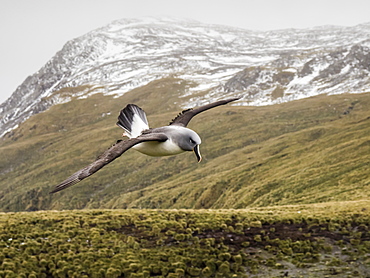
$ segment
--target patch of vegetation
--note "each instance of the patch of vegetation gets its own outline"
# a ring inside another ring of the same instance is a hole
[[[0,277],[362,277],[370,271],[370,201],[359,201],[357,202],[331,203],[312,205],[286,206],[248,209],[242,210],[103,210],[47,211],[0,214]]]

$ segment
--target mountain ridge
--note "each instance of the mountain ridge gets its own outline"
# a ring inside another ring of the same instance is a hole
[[[71,99],[54,93],[62,89],[84,86],[90,86],[85,92],[79,92],[79,97],[86,97],[98,93],[120,95],[158,79],[172,76],[193,82],[181,97],[194,96],[181,103],[184,108],[206,103],[218,98],[240,95],[244,98],[238,105],[263,105],[284,102],[324,93],[328,94],[350,92],[358,93],[370,90],[369,69],[370,24],[363,24],[352,27],[321,27],[306,29],[293,29],[270,31],[253,31],[219,25],[210,25],[193,21],[168,19],[146,18],[118,20],[70,41],[42,68],[23,82],[9,99],[0,105],[0,135],[4,135],[29,117],[43,111],[56,104],[65,102]]]

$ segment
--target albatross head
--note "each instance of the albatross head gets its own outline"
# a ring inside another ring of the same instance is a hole
[[[177,137],[177,143],[180,148],[185,151],[194,151],[195,154],[197,158],[197,159],[199,163],[202,159],[199,149],[199,145],[201,144],[201,140],[198,134],[192,130],[187,128],[184,128],[181,133],[181,135]]]

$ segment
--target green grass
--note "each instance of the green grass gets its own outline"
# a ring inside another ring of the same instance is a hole
[[[364,277],[370,270],[370,201],[365,201],[256,208],[237,210],[95,210],[49,211],[10,213],[0,214],[0,277],[255,277],[341,277]]]
[[[196,116],[188,126],[198,132],[202,139],[201,151],[204,159],[199,165],[191,152],[172,157],[154,158],[130,151],[89,178],[66,190],[51,196],[47,194],[55,185],[91,162],[101,153],[121,138],[122,132],[115,124],[118,113],[127,103],[136,103],[146,111],[152,127],[166,125],[181,109],[180,104],[184,100],[178,97],[186,88],[193,85],[181,80],[168,78],[150,83],[119,98],[97,95],[54,106],[48,110],[29,119],[0,143],[2,158],[0,162],[0,211],[15,211],[47,209],[116,208],[232,208],[242,209],[248,207],[357,200],[368,198],[370,181],[368,156],[370,145],[370,122],[369,118],[370,94],[348,94],[333,96],[320,96],[278,105],[262,107],[249,107],[227,106],[219,107]],[[159,107],[164,107],[165,111],[158,115]]]

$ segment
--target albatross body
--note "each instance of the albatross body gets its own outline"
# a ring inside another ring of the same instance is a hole
[[[134,104],[128,104],[125,108],[121,110],[118,119],[117,125],[124,130],[123,136],[130,138],[126,140],[120,140],[96,159],[93,163],[78,171],[56,186],[50,193],[55,193],[71,186],[90,176],[120,156],[125,152],[131,148],[150,156],[167,156],[174,155],[193,150],[199,163],[202,159],[200,154],[199,147],[201,140],[198,134],[194,131],[188,128],[187,125],[194,116],[204,111],[240,99],[238,98],[231,99],[223,100],[212,103],[193,109],[188,109],[181,112],[177,117],[173,119],[169,125],[157,128],[149,128],[145,112],[141,108]]]
[[[144,154],[151,156],[169,156],[178,154],[182,153],[186,151],[191,151],[195,148],[184,149],[186,144],[182,144],[183,148],[181,148],[181,141],[184,138],[189,138],[189,141],[192,140],[198,145],[201,145],[201,140],[198,134],[189,128],[173,125],[174,126],[169,126],[152,129],[147,131],[153,134],[158,133],[163,133],[168,136],[168,140],[161,142],[155,141],[151,141],[140,143],[132,147],[134,149]],[[198,152],[199,156],[200,156],[199,150]]]

